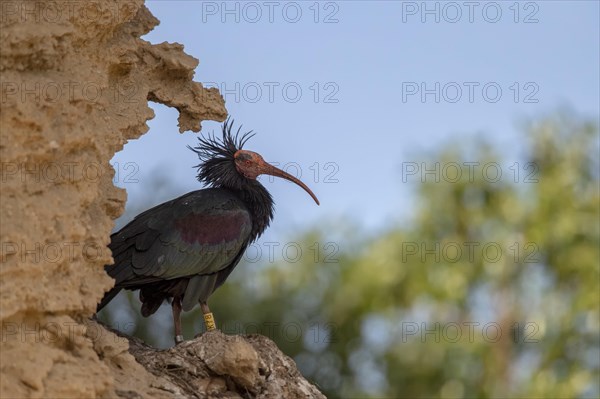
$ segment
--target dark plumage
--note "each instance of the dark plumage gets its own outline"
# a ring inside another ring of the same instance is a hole
[[[212,316],[206,303],[209,297],[226,279],[238,263],[248,245],[259,237],[268,226],[273,216],[273,201],[271,195],[256,179],[259,174],[266,174],[281,177],[294,182],[303,188],[319,203],[313,193],[299,180],[265,162],[259,154],[241,149],[252,134],[232,134],[232,122],[226,122],[223,126],[222,139],[211,136],[199,139],[198,147],[190,148],[199,156],[198,179],[209,187],[194,191],[145,211],[111,237],[110,247],[115,263],[104,267],[108,274],[115,279],[115,286],[104,297],[98,306],[98,311],[114,298],[121,289],[140,290],[141,312],[144,317],[153,314],[165,300],[171,300],[174,318],[176,343],[182,340],[179,316],[182,309],[188,312],[199,302],[205,314]]]

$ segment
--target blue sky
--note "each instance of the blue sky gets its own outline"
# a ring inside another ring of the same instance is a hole
[[[518,125],[524,119],[540,117],[566,106],[580,114],[598,120],[599,106],[599,3],[595,1],[472,2],[472,10],[462,2],[351,1],[347,2],[244,2],[148,1],[147,6],[162,23],[144,38],[152,43],[181,42],[187,53],[201,60],[194,80],[224,88],[226,107],[235,120],[258,133],[246,146],[297,175],[310,186],[322,202],[318,208],[304,191],[286,182],[260,178],[276,200],[276,218],[265,238],[284,235],[293,236],[296,231],[328,220],[356,221],[368,232],[388,228],[410,216],[413,204],[410,200],[415,181],[402,182],[402,162],[424,162],[423,152],[451,141],[459,144],[478,136],[490,138],[508,161],[521,159],[524,144]],[[168,176],[176,190],[165,197],[154,195],[157,203],[199,188],[192,167],[198,161],[185,145],[195,145],[195,133],[178,134],[176,110],[152,103],[156,116],[149,124],[151,132],[131,142],[112,160],[120,175],[117,184],[127,189],[131,203],[152,195],[145,184],[160,169]],[[127,161],[135,163],[135,183],[125,182]],[[219,130],[219,123],[204,121],[202,134]]]

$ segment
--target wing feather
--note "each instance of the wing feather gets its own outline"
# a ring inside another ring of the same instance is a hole
[[[252,224],[250,214],[243,202],[226,190],[206,189],[193,192],[155,207],[139,215],[131,222],[112,236],[110,245],[116,265],[107,267],[108,273],[115,278],[117,286],[130,287],[150,282],[187,277],[210,275],[225,269],[235,261],[248,244]],[[208,279],[197,277],[192,279],[197,286],[207,288],[216,284],[216,277]]]

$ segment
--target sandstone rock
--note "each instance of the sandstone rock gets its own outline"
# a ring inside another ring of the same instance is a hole
[[[153,374],[170,382],[172,386],[178,386],[183,397],[254,398],[276,399],[283,398],[324,398],[317,388],[304,379],[297,369],[293,360],[283,354],[271,340],[261,335],[240,335],[228,336],[216,330],[203,334],[192,340],[186,341],[167,350],[158,350],[148,346],[136,338],[129,338],[130,351],[135,357],[137,361]]]

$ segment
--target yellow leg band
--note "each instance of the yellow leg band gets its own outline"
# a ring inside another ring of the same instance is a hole
[[[210,331],[216,329],[216,326],[212,311],[204,314],[204,319],[207,330],[208,331]]]

